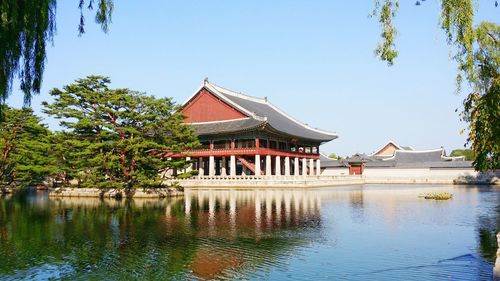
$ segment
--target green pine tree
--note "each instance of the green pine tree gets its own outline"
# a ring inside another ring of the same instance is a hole
[[[46,176],[54,170],[47,155],[49,154],[51,133],[45,126],[41,124],[41,118],[34,115],[32,110],[27,108],[19,109],[11,108],[4,105],[2,109],[4,118],[0,123],[0,188],[13,187],[18,187],[37,184],[43,181]]]
[[[155,149],[168,150],[179,152],[185,149],[197,147],[199,143],[191,127],[183,123],[184,116],[179,113],[179,108],[169,97],[160,99],[127,89],[109,89],[110,78],[100,76],[90,76],[60,89],[54,89],[49,93],[56,99],[51,104],[44,102],[44,112],[61,120],[60,125],[68,131],[55,137],[59,138],[54,153],[65,168],[61,172],[68,176],[67,179],[77,179],[81,187],[116,188],[152,187],[160,185],[158,171],[167,168],[186,168],[188,164],[184,159],[165,160],[151,155],[150,151]]]

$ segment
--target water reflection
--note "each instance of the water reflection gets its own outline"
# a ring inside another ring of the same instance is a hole
[[[251,236],[258,240],[263,236],[271,234],[277,229],[283,230],[292,227],[299,227],[312,222],[318,227],[320,226],[320,212],[321,202],[320,195],[316,192],[301,190],[290,191],[282,190],[221,190],[216,192],[207,190],[193,190],[185,192],[184,209],[187,220],[207,231],[199,233],[210,237],[219,236],[230,238],[237,236]]]
[[[122,201],[81,198],[49,199],[44,193],[0,198],[0,279],[106,279],[110,280],[135,279],[265,279],[329,280],[334,279],[364,280],[397,279],[411,280],[434,279],[454,279],[475,280],[491,276],[491,256],[496,250],[492,236],[499,228],[499,192],[493,189],[438,187],[439,191],[453,191],[454,200],[444,202],[426,201],[417,195],[437,188],[433,187],[370,186],[327,189],[187,190],[184,197],[160,200],[137,200]]]
[[[313,194],[306,192],[294,192],[285,196],[283,191],[233,191],[221,192],[195,191],[186,193],[185,199],[116,201],[81,198],[49,199],[45,196],[27,196],[20,198],[5,198],[0,201],[0,253],[6,262],[0,263],[0,276],[27,279],[61,278],[75,275],[89,278],[106,276],[110,278],[135,277],[159,278],[169,276],[188,278],[192,275],[198,278],[207,279],[225,277],[229,278],[267,262],[279,264],[279,259],[292,249],[308,244],[315,232],[310,230],[320,228],[319,206]]]

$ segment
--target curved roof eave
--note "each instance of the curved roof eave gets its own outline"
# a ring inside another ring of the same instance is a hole
[[[212,84],[205,80],[204,85],[211,92],[239,109],[243,110],[251,116],[257,119],[261,119],[268,120],[269,124],[273,125],[273,119],[268,118],[268,116],[263,117],[239,104],[238,105],[237,98],[247,102],[258,104],[261,106],[268,107],[279,115],[288,120],[303,130],[309,131],[313,134],[324,135],[321,137],[309,137],[288,132],[286,130],[275,128],[278,131],[296,137],[324,142],[333,140],[339,137],[335,132],[329,132],[311,127],[299,121],[277,107],[265,99],[258,98],[249,96],[234,92],[234,91]],[[226,97],[226,95],[237,99],[234,102],[231,98]]]
[[[330,138],[312,138],[304,136],[300,136],[293,134],[288,133],[281,130],[279,130],[275,128],[269,123],[267,122],[264,128],[264,129],[269,128],[270,128],[272,132],[284,134],[292,138],[297,138],[309,141],[318,141],[322,143],[325,143],[333,140],[337,138],[339,137],[337,135],[329,137]]]

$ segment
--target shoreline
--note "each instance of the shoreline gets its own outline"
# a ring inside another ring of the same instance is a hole
[[[394,185],[401,184],[456,185],[483,185],[500,186],[500,180],[496,177],[484,179],[465,179],[461,180],[453,179],[435,179],[381,178],[368,178],[361,176],[325,177],[280,177],[258,178],[251,177],[239,178],[231,178],[223,177],[188,179],[164,180],[163,184],[167,185],[178,184],[186,189],[263,189],[268,188],[291,189],[310,188],[333,187],[358,185],[375,184]],[[62,187],[58,188],[49,188],[49,197],[89,197],[112,198],[155,198],[178,197],[184,195],[184,191],[176,188],[142,189],[137,189],[128,194],[126,192],[112,189],[107,191],[94,188],[83,188]]]
[[[341,186],[354,185],[377,184],[421,184],[444,185],[485,185],[500,186],[500,180],[497,176],[477,177],[472,178],[466,177],[461,178],[451,177],[418,178],[392,177],[369,177],[352,175],[354,176],[311,176],[305,177],[283,176],[257,177],[241,177],[237,178],[225,177],[210,177],[200,178],[164,180],[162,184],[169,185],[176,183],[185,188],[296,188],[319,187]]]

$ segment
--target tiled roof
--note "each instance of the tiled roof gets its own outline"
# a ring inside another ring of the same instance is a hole
[[[239,132],[254,129],[260,127],[265,126],[266,121],[257,120],[252,118],[244,118],[242,119],[238,119],[226,121],[209,122],[199,123],[191,123],[195,130],[198,135],[208,135],[222,133]]]
[[[247,114],[249,118],[260,122],[265,121],[267,126],[273,130],[281,132],[291,136],[315,141],[326,142],[337,138],[338,136],[334,133],[322,131],[311,127],[296,120],[279,109],[264,99],[257,98],[241,94],[218,86],[205,81],[203,87],[226,102],[242,112]],[[219,132],[229,132],[230,126],[226,124],[221,126],[213,125],[209,125],[211,132],[224,129],[226,131],[216,131]],[[200,134],[205,134],[206,129],[200,129]],[[235,125],[235,129],[239,130],[240,127]],[[194,125],[201,127],[203,123],[197,123],[200,125]],[[222,123],[227,121],[219,121]]]
[[[438,162],[443,161],[442,157],[443,153],[443,149],[435,149],[437,150],[419,151],[412,151],[396,150],[394,156],[393,155],[394,160],[398,163],[404,163],[427,162]]]
[[[389,145],[391,144],[399,150],[413,151],[414,149],[413,147],[409,146],[401,146],[399,145],[395,142],[391,140],[389,141],[381,147],[369,155],[370,156],[378,156],[375,154],[377,154],[383,149]],[[386,156],[380,156],[383,157],[388,157]]]
[[[388,157],[381,159],[380,157],[368,156],[365,163],[366,167],[377,168],[387,167],[402,168],[472,168],[472,161],[464,161],[464,157],[450,157],[444,156],[444,148],[439,149],[418,151],[406,150],[396,150],[394,156],[387,158]]]
[[[346,167],[349,165],[342,160],[334,159],[330,158],[322,153],[320,153],[321,168],[322,167],[326,168],[341,167]]]

